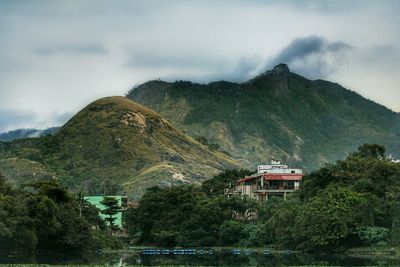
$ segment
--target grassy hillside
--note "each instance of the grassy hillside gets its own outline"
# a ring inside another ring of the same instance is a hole
[[[153,111],[124,97],[108,97],[93,102],[77,114],[68,122],[53,136],[47,136],[42,138],[17,140],[10,143],[0,143],[0,167],[6,174],[11,173],[10,169],[12,165],[2,164],[2,161],[10,162],[13,157],[20,161],[36,162],[55,175],[71,188],[77,189],[81,187],[91,194],[125,190],[132,197],[137,197],[143,193],[145,188],[155,185],[167,185],[183,183],[198,183],[224,169],[239,167],[238,163],[225,154],[217,151],[212,151],[205,146],[172,127],[169,122]],[[9,175],[10,180],[14,176]]]
[[[290,72],[286,65],[282,64],[244,83],[232,83],[223,81],[206,84],[199,84],[183,81],[171,83],[160,81],[150,81],[134,88],[126,96],[157,111],[179,129],[194,137],[205,136],[210,142],[219,144],[222,150],[229,152],[233,157],[247,160],[252,166],[277,158],[306,169],[311,169],[342,158],[363,143],[380,143],[386,145],[388,153],[400,157],[400,115],[388,109],[334,83],[320,80],[312,81]]]

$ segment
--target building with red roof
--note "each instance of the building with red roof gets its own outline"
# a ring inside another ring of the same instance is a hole
[[[272,160],[270,165],[262,165],[258,166],[256,174],[239,179],[235,185],[225,189],[225,194],[229,197],[233,195],[247,196],[262,201],[266,201],[269,197],[276,196],[282,197],[286,200],[286,195],[300,188],[300,183],[304,175],[301,169],[290,168],[286,165],[280,164],[280,162]]]

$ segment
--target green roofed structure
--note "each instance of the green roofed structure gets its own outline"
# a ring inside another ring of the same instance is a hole
[[[122,229],[122,211],[126,209],[127,205],[127,196],[116,195],[114,196],[105,196],[108,197],[112,197],[118,200],[119,204],[121,207],[121,212],[118,212],[115,216],[116,220],[115,221],[115,225]],[[87,196],[83,198],[86,200],[91,204],[95,206],[101,211],[103,211],[106,207],[100,202],[103,200],[104,196]],[[100,213],[101,218],[105,219],[106,215],[104,214]]]

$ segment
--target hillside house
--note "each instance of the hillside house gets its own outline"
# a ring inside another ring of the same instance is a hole
[[[276,196],[286,199],[286,195],[300,188],[300,183],[304,175],[301,169],[290,168],[286,165],[281,164],[280,161],[272,160],[270,165],[262,165],[258,166],[256,174],[239,179],[235,185],[225,189],[225,195],[229,196],[236,195],[247,196],[262,201],[266,201],[269,197]]]

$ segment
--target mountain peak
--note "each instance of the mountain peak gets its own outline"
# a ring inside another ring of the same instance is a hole
[[[180,135],[168,122],[155,112],[127,98],[119,96],[101,98],[91,103],[70,120],[67,124],[62,127],[62,132],[68,132],[79,133],[87,131],[87,125],[95,126],[98,129],[113,129],[114,133],[121,131],[128,131],[132,133],[149,135],[158,130],[174,131],[178,135]]]
[[[101,184],[103,179],[109,179],[124,186],[124,190],[132,197],[136,199],[142,195],[146,187],[168,185],[184,183],[196,183],[202,179],[213,176],[223,170],[241,167],[240,163],[226,155],[201,144],[178,130],[159,114],[125,97],[114,96],[99,99],[91,103],[74,116],[55,136],[61,152],[71,163],[67,171],[73,171],[75,175],[79,167],[79,177],[74,178],[74,182],[86,188],[92,187],[96,191],[101,192]],[[94,184],[87,183],[90,178]]]
[[[281,63],[275,66],[274,67],[271,72],[271,73],[276,74],[286,74],[290,73],[290,70],[287,64]]]
[[[267,77],[272,78],[272,79],[276,84],[276,88],[278,88],[280,93],[284,92],[288,92],[289,89],[288,84],[288,80],[290,75],[290,71],[288,65],[283,63],[278,64],[274,66],[275,67],[271,70],[266,71],[265,74],[258,76],[261,77]]]

